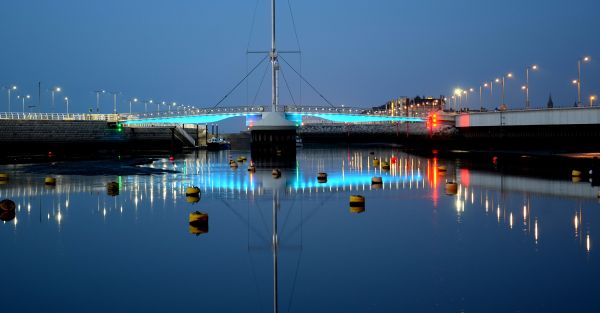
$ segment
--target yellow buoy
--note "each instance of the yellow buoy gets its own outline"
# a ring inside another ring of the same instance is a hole
[[[376,158],[374,158],[373,161],[373,165],[374,167],[378,167],[380,165],[380,161]]]
[[[454,182],[447,182],[445,185],[445,191],[447,195],[456,195],[458,190],[458,184]]]
[[[190,213],[189,218],[189,229],[190,233],[198,235],[203,233],[207,233],[208,231],[208,214],[197,211]]]
[[[317,179],[319,183],[326,183],[327,181],[328,176],[327,173],[321,172],[319,174],[318,172]]]
[[[273,169],[272,172],[272,176],[275,178],[279,178],[281,175],[281,171],[278,169]]]
[[[44,181],[46,185],[56,185],[56,178],[52,177],[48,176],[50,177],[46,177]]]
[[[3,199],[5,200],[0,201],[0,211],[14,211],[16,208],[15,202],[12,202],[14,201],[7,199]]]
[[[199,187],[193,186],[186,188],[186,196],[197,196],[199,195],[201,191]]]
[[[355,213],[361,213],[365,211],[365,200],[364,196],[358,195],[351,195],[349,201],[350,208],[350,212]]]
[[[577,176],[573,176],[572,178],[572,182],[575,183],[577,183],[581,182],[581,177]]]
[[[208,223],[208,214],[197,211],[190,213],[189,218],[189,223],[192,224],[197,224]]]
[[[447,171],[447,167],[443,165],[437,167],[438,171],[442,172],[446,172]]]
[[[9,179],[9,175],[6,173],[0,173],[0,181],[7,181]]]
[[[0,211],[0,220],[6,222],[12,221],[12,220],[16,218],[16,214],[15,211]]]
[[[110,196],[115,196],[119,195],[119,184],[116,182],[111,182],[107,183],[107,194]]]
[[[382,178],[383,177],[378,177],[376,176],[372,178],[372,184],[375,185],[381,184],[383,183]]]
[[[196,203],[200,201],[200,197],[198,196],[186,196],[186,202],[191,203]]]
[[[578,177],[582,175],[582,172],[578,170],[572,170],[572,176],[574,177]]]
[[[238,166],[239,165],[235,162],[231,162],[230,165],[230,166],[232,169],[236,169]]]
[[[248,166],[248,171],[250,172],[254,172],[256,171],[256,167],[252,164]]]
[[[389,162],[385,161],[382,161],[381,164],[382,169],[384,170],[388,170],[390,169],[390,165]]]

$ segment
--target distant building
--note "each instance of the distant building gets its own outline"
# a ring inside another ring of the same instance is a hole
[[[363,113],[378,114],[399,115],[406,116],[425,116],[429,114],[429,112],[434,111],[443,110],[446,103],[444,95],[438,98],[421,96],[416,96],[415,98],[401,97],[397,99],[391,100],[380,106],[373,107],[365,112]]]

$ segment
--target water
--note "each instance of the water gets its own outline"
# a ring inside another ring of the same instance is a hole
[[[283,171],[282,178],[273,179],[270,169],[249,173],[245,164],[232,171],[227,161],[248,152],[204,153],[155,162],[152,167],[179,170],[178,174],[112,177],[59,176],[56,188],[43,186],[44,175],[21,174],[18,168],[10,168],[11,180],[0,188],[0,196],[17,202],[16,218],[0,224],[0,246],[2,250],[2,312],[196,312],[297,312],[599,312],[600,270],[596,242],[600,220],[600,206],[596,197],[599,189],[588,184],[504,175],[465,168],[458,161],[419,157],[392,149],[351,149],[299,150],[297,169]],[[194,210],[209,214],[208,229],[189,227],[188,216]],[[184,194],[186,186],[197,185],[202,189],[200,202],[189,203]],[[365,212],[349,209],[349,195],[366,196]],[[388,159],[397,157],[389,172],[372,167],[372,158]],[[118,197],[107,194],[107,183],[115,180],[121,184]],[[457,195],[446,195],[445,182],[458,181]],[[379,190],[370,186],[372,176],[382,176],[384,184]],[[328,182],[320,185],[316,179],[317,172],[328,172]],[[273,214],[277,214],[276,250],[273,244]],[[447,173],[436,171],[438,165],[447,165]],[[275,296],[273,274],[278,274]]]

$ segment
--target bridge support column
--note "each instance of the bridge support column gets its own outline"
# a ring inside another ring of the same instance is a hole
[[[296,128],[295,123],[285,120],[283,114],[270,112],[264,114],[263,119],[255,123],[251,130],[251,154],[252,160],[257,167],[295,167],[296,163]]]

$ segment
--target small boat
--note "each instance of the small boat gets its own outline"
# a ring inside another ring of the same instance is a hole
[[[296,143],[296,147],[303,147],[303,143],[301,138],[299,137],[301,136],[296,136],[296,140],[295,138]]]
[[[231,148],[231,146],[230,142],[219,137],[214,137],[207,140],[207,150],[212,151],[227,150]]]

